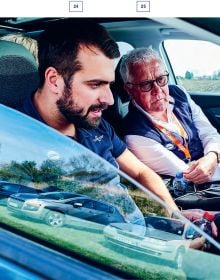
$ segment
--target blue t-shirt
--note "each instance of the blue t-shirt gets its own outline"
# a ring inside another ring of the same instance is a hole
[[[113,128],[108,122],[102,119],[100,124],[98,128],[90,129],[76,128],[77,137],[77,141],[81,144],[94,152],[112,164],[116,167],[118,167],[116,160],[117,156],[118,157],[124,152],[126,148],[126,144],[118,137]],[[32,95],[24,101],[23,108],[19,108],[20,111],[44,123],[45,122],[37,111],[34,105],[32,100]]]

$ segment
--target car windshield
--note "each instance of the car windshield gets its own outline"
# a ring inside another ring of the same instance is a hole
[[[2,225],[11,227],[37,239],[48,246],[79,255],[96,263],[100,266],[129,275],[133,278],[152,279],[186,279],[185,277],[193,279],[195,275],[208,275],[212,272],[212,279],[217,279],[219,275],[219,256],[190,248],[194,240],[186,233],[190,226],[180,215],[175,219],[171,219],[168,214],[169,207],[153,195],[145,188],[93,153],[74,141],[58,133],[52,129],[22,114],[1,105],[0,110],[1,133],[0,142],[0,180],[13,183],[17,183],[41,191],[49,189],[53,185],[55,192],[45,192],[40,195],[40,199],[26,195],[15,195],[1,191],[0,219]],[[207,242],[216,248],[216,243],[209,237]],[[63,199],[64,203],[57,201],[50,201],[50,199],[58,200]],[[209,264],[205,268],[203,263]]]

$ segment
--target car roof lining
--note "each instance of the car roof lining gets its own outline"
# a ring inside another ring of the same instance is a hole
[[[16,17],[7,18],[2,17],[0,20],[0,26],[7,28],[12,27],[17,29],[21,29],[26,32],[30,31],[34,31],[44,29],[48,24],[52,24],[58,20],[62,20],[64,21],[69,18],[48,18],[44,17],[40,18],[26,17],[20,17],[16,18]],[[146,21],[149,27],[150,22],[154,22],[154,18],[125,18],[114,18],[91,18],[100,23],[101,23],[109,29],[118,27],[122,29],[126,21],[126,27],[133,26],[143,25],[143,21]],[[184,22],[191,23],[201,28],[203,28],[213,33],[213,34],[220,35],[219,22],[220,24],[220,18],[178,18]],[[167,20],[176,19],[174,18],[167,18]]]

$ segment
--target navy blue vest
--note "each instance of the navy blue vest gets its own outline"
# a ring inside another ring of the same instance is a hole
[[[154,126],[149,119],[130,102],[129,107],[129,111],[124,120],[124,135],[138,135],[147,137],[157,141],[170,150],[180,158],[186,162],[188,162],[183,152],[175,145],[174,145],[168,137],[156,128]],[[188,136],[188,145],[192,160],[196,160],[203,156],[203,147],[196,128],[193,122],[191,110],[185,93],[181,89],[176,86],[169,86],[169,91],[170,95],[174,98],[175,102],[173,111],[175,115],[178,119],[184,128]],[[180,135],[176,134],[174,135],[184,144],[184,139]]]

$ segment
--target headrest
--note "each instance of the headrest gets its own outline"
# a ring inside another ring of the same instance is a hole
[[[8,106],[14,108],[20,107],[27,95],[31,94],[38,86],[39,79],[38,74],[38,68],[33,56],[26,48],[19,44],[11,42],[0,40],[0,103]]]
[[[120,59],[115,70],[115,82],[112,87],[111,89],[112,89],[114,95],[118,95],[122,102],[123,103],[128,102],[130,99],[130,97],[124,88],[124,85],[123,80],[120,73],[120,68],[124,55],[123,55]]]
[[[119,61],[117,66],[115,70],[115,83],[111,86],[111,90],[114,98],[114,104],[108,108],[109,109],[103,111],[103,116],[114,128],[117,134],[122,137],[123,136],[122,125],[122,121],[128,112],[128,107],[130,99],[130,97],[126,91],[125,91],[122,78],[120,74],[120,66],[122,59],[122,57]]]
[[[120,41],[118,41],[116,42],[119,48],[120,53],[120,57],[116,59],[115,60],[115,68],[116,68],[118,63],[122,56],[123,56],[129,52],[130,51],[134,49],[134,47],[130,44],[126,42]]]

